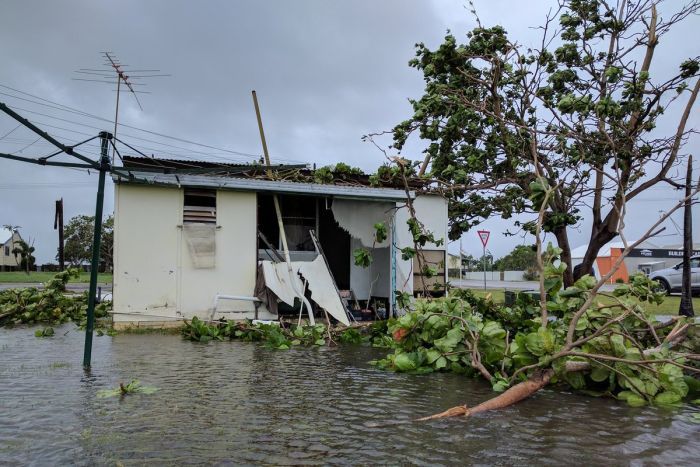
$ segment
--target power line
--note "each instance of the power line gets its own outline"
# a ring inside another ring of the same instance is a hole
[[[1,137],[0,136],[0,140],[2,140],[4,139],[11,134],[16,130],[22,126],[21,123],[14,128]]]
[[[190,140],[153,131],[122,123],[118,123],[118,126],[135,130],[180,142],[239,156],[251,157],[256,159],[262,156],[260,154],[253,154],[214,146]],[[2,84],[0,84],[0,87],[6,89],[34,98],[52,105],[48,105],[40,102],[33,102],[33,103],[51,108],[57,110],[71,113],[109,123],[113,123],[113,121],[48,99]],[[284,158],[272,155],[277,160],[287,162],[301,162],[297,160]],[[78,124],[78,123],[36,112],[33,112],[41,115]],[[25,100],[25,99],[9,95],[9,97]],[[188,148],[183,148],[178,149],[189,150]],[[157,141],[156,144],[164,144]],[[18,109],[20,110],[27,111],[26,109]],[[128,137],[134,138],[133,135]]]

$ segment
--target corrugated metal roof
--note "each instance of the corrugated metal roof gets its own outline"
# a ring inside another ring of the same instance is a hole
[[[128,178],[115,174],[111,175],[115,183],[146,184],[190,187],[211,188],[225,190],[299,194],[313,196],[330,196],[354,199],[377,200],[385,201],[390,200],[395,201],[406,200],[406,195],[403,190],[388,188],[378,188],[362,186],[337,185],[264,180],[235,177],[213,176],[178,174],[167,174],[147,172],[131,171],[133,178]],[[414,192],[410,192],[411,197],[415,196]]]

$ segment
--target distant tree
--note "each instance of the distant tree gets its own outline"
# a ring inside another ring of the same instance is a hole
[[[525,245],[517,245],[509,254],[497,260],[494,264],[495,269],[502,271],[508,270],[513,271],[523,271],[531,267],[536,263],[537,259],[536,251],[533,247]]]
[[[468,271],[476,271],[479,263],[479,260],[475,258],[471,255],[464,255],[462,258],[462,264],[464,268]]]
[[[72,266],[80,266],[90,261],[92,256],[92,247],[94,227],[94,216],[79,215],[70,219],[66,225],[64,231],[65,244],[64,245],[64,256],[66,261]],[[111,214],[103,223],[100,252],[100,261],[104,266],[106,271],[111,271],[113,264],[113,232],[114,220]]]
[[[20,240],[13,242],[14,247],[12,252],[16,259],[20,257],[20,266],[28,275],[32,268],[33,269],[35,262],[35,258],[33,255],[35,248],[34,246],[29,244],[23,240]]]
[[[475,260],[474,271],[482,271],[486,268],[486,271],[490,271],[494,270],[495,265],[493,256],[490,252],[485,255],[483,255]],[[485,268],[483,267],[485,263]]]

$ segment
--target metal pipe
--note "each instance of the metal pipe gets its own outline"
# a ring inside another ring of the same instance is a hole
[[[94,323],[94,313],[96,301],[97,283],[97,277],[99,265],[101,240],[104,197],[105,176],[110,167],[110,163],[108,153],[108,142],[113,136],[106,132],[100,132],[101,146],[101,156],[99,168],[99,178],[95,214],[95,220],[93,236],[92,255],[89,292],[88,299],[87,320],[86,324],[83,365],[84,369],[89,370],[91,365],[91,358]]]

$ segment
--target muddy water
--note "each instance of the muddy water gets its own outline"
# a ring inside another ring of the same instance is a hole
[[[381,351],[364,347],[323,348],[270,351],[259,345],[240,342],[224,342],[205,345],[183,341],[179,336],[133,335],[95,337],[92,373],[86,376],[81,369],[83,335],[68,325],[46,340],[34,338],[32,329],[0,330],[0,465],[94,465],[122,463],[126,465],[213,464],[392,464],[615,465],[638,464],[696,465],[700,460],[700,425],[691,422],[692,407],[672,411],[650,408],[631,408],[613,401],[548,391],[507,410],[470,419],[372,426],[435,412],[465,401],[478,402],[490,396],[489,388],[480,382],[449,374],[416,376],[387,373],[375,369],[366,362],[381,355]],[[96,392],[133,379],[161,388],[156,394],[97,399]]]

